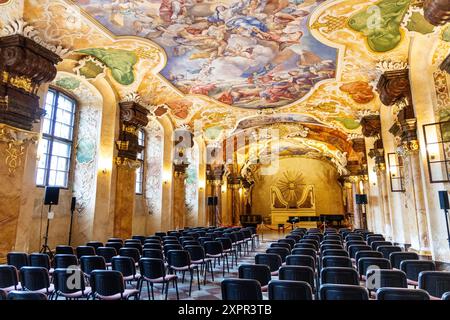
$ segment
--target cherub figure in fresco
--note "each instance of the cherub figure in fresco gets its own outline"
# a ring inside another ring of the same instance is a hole
[[[159,9],[159,15],[162,20],[166,23],[170,23],[178,20],[178,17],[186,14],[186,11],[185,0],[161,0],[161,3]]]

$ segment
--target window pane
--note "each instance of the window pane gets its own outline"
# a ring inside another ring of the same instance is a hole
[[[57,173],[56,186],[65,187],[66,185],[66,181],[67,173],[65,172],[58,171]]]
[[[63,143],[58,141],[54,141],[53,146],[52,154],[55,155],[69,158],[70,156],[70,144],[66,143]]]
[[[38,169],[37,172],[36,184],[39,185],[44,185],[45,183],[45,170],[43,169]]]

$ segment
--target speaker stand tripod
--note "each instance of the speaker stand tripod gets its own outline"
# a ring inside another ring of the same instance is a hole
[[[45,253],[49,255],[50,259],[54,258],[53,257],[53,253],[48,245],[49,223],[50,225],[50,214],[52,205],[50,203],[47,217],[47,222],[46,231],[44,239],[44,243],[40,251],[40,253]]]

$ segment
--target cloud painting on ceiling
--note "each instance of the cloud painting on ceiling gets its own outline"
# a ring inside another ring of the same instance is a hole
[[[284,106],[304,97],[317,82],[335,77],[337,50],[321,43],[310,34],[307,25],[308,18],[312,12],[322,1],[308,0],[129,0],[104,1],[98,0],[77,0],[78,5],[113,33],[120,36],[127,35],[139,36],[150,39],[164,48],[168,57],[168,63],[161,73],[176,87],[185,94],[198,94],[208,96],[228,105],[251,108]]]

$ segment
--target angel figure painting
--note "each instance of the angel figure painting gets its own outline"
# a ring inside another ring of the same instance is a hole
[[[151,40],[165,49],[168,59],[167,64],[161,74],[184,94],[208,96],[225,104],[240,107],[252,108],[284,106],[300,99],[310,92],[314,85],[321,81],[335,78],[337,50],[321,43],[312,36],[307,25],[310,14],[323,1],[313,0],[119,0],[112,1],[91,0],[77,0],[77,4],[117,36],[130,35],[143,37]]]

